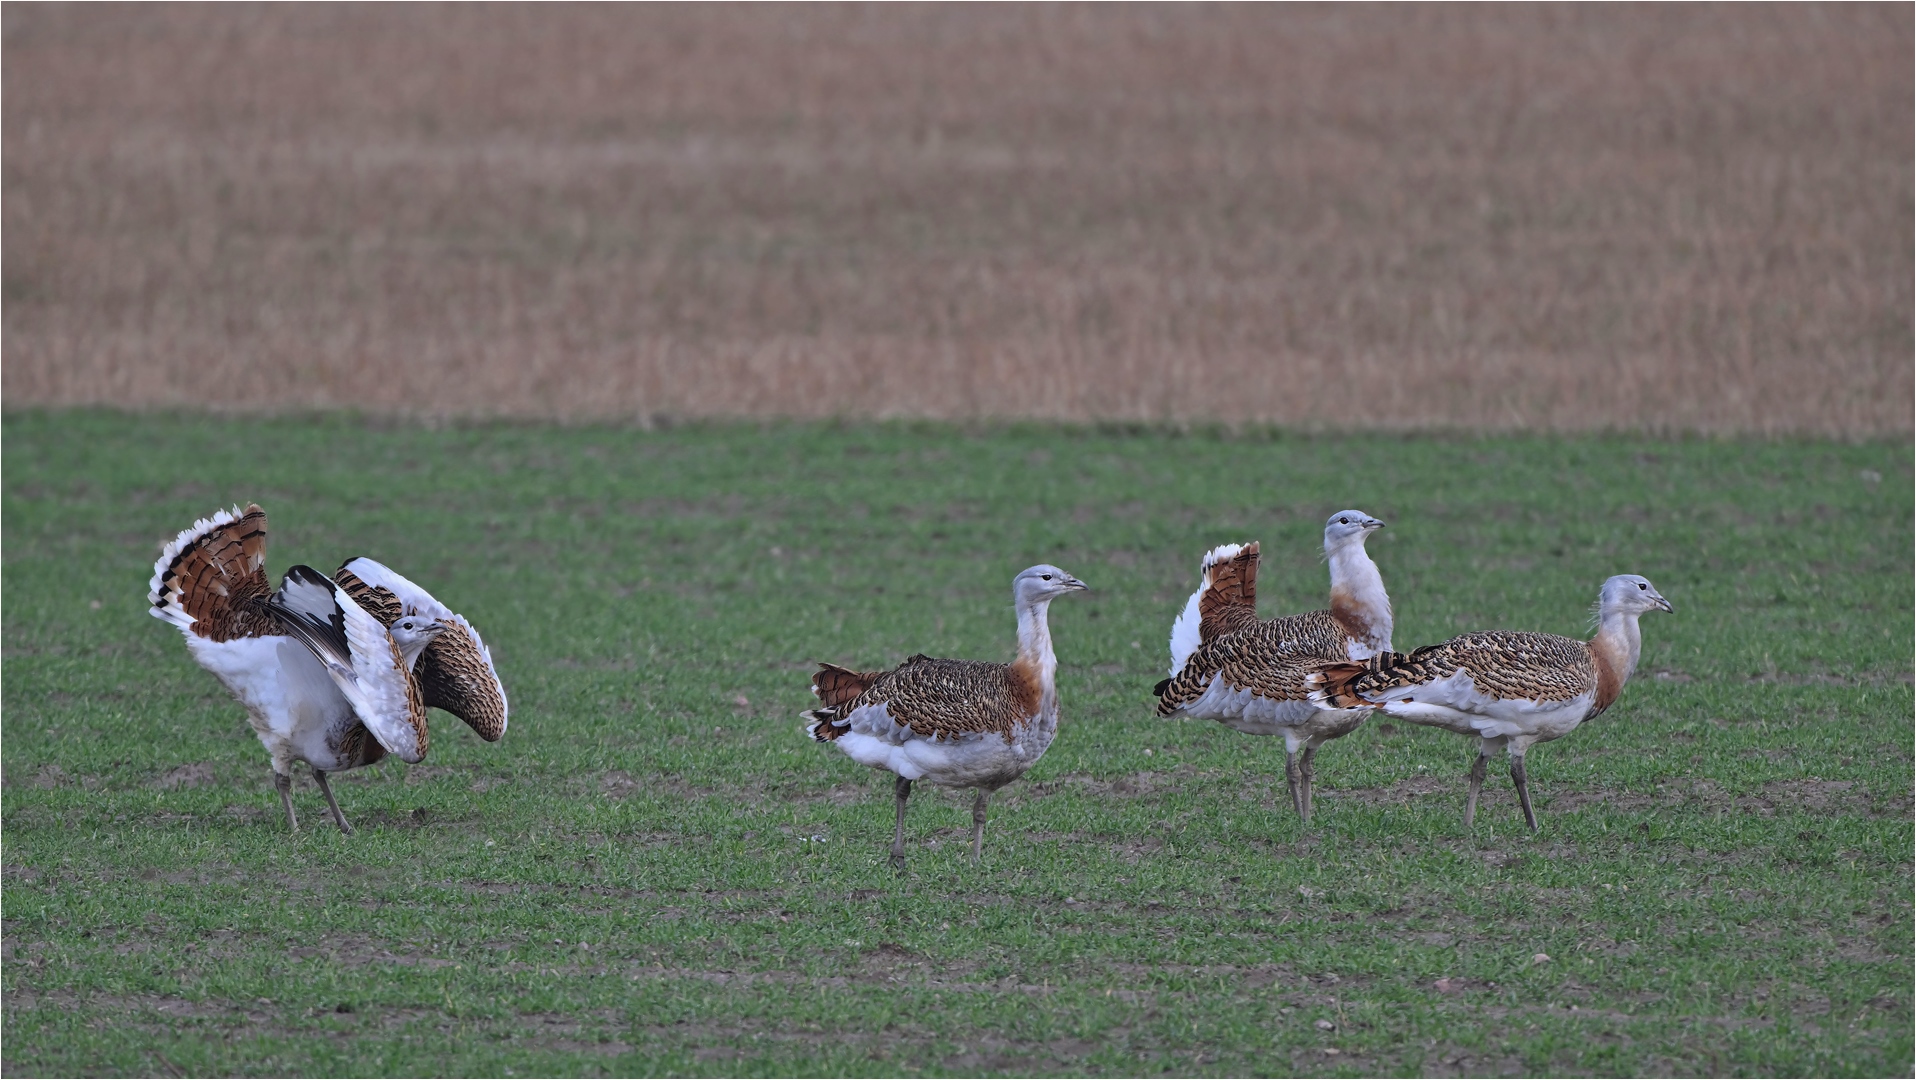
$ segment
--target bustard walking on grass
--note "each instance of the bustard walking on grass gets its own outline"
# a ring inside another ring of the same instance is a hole
[[[274,593],[264,570],[268,518],[256,504],[202,518],[164,547],[150,584],[150,613],[180,628],[192,657],[226,686],[247,709],[250,724],[270,755],[274,779],[291,829],[298,829],[290,791],[292,762],[307,761],[341,832],[352,833],[328,782],[328,774],[374,764],[389,752],[412,764],[423,759],[429,746],[425,708],[437,706],[459,715],[490,741],[499,738],[506,726],[506,703],[487,649],[468,623],[409,582],[369,559],[355,559],[332,580],[307,566],[291,567]]]
[[[1392,609],[1378,569],[1365,550],[1365,538],[1385,523],[1356,510],[1331,515],[1324,532],[1324,549],[1331,575],[1329,609],[1260,621],[1255,612],[1255,587],[1259,553],[1257,543],[1215,547],[1204,559],[1201,582],[1171,632],[1172,676],[1156,685],[1158,715],[1215,719],[1247,735],[1282,735],[1286,743],[1286,776],[1294,808],[1306,822],[1311,818],[1315,753],[1323,743],[1354,731],[1371,711],[1365,708],[1328,712],[1310,704],[1306,677],[1325,661],[1362,660],[1391,648]]]
[[[1673,612],[1671,604],[1642,576],[1617,575],[1604,582],[1597,608],[1598,631],[1590,642],[1550,634],[1496,631],[1467,634],[1405,654],[1383,653],[1363,663],[1331,665],[1312,675],[1312,701],[1327,709],[1369,708],[1408,722],[1443,728],[1478,740],[1478,754],[1470,773],[1464,825],[1472,824],[1489,757],[1502,747],[1509,754],[1510,774],[1531,832],[1539,829],[1527,785],[1524,757],[1530,746],[1560,738],[1611,706],[1635,668],[1640,654],[1639,615],[1654,610]]]
[[[1056,660],[1046,618],[1051,600],[1088,587],[1056,566],[1038,565],[1021,572],[1012,583],[1018,622],[1018,655],[1009,665],[914,655],[890,671],[862,672],[822,663],[811,686],[821,706],[805,713],[806,731],[815,741],[831,743],[860,764],[894,773],[896,820],[890,860],[901,866],[905,855],[903,826],[913,781],[923,780],[946,788],[974,788],[972,861],[980,859],[989,794],[1022,776],[1045,753],[1057,731]]]

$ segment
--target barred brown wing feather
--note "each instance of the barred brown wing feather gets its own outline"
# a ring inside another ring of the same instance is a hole
[[[374,560],[360,557],[346,561],[335,573],[332,580],[381,625],[389,628],[412,606],[416,612],[440,620],[446,628],[422,653],[411,671],[425,705],[456,715],[486,741],[499,741],[508,726],[508,707],[503,687],[483,645],[469,623],[412,582]]]
[[[403,606],[398,596],[389,588],[369,585],[345,565],[335,572],[333,580],[365,610],[385,626],[389,627],[403,615]]]
[[[1348,637],[1328,611],[1318,611],[1258,622],[1249,628],[1206,641],[1159,694],[1158,716],[1168,716],[1202,697],[1216,675],[1232,688],[1251,691],[1260,697],[1276,701],[1307,700],[1311,689],[1305,680],[1325,662],[1346,660]]]
[[[506,729],[507,707],[502,688],[478,643],[464,624],[458,621],[445,622],[445,630],[427,646],[415,664],[413,673],[425,705],[449,712],[464,721],[485,741],[498,741]]]
[[[919,656],[890,672],[883,673],[842,711],[847,714],[868,705],[883,704],[889,717],[921,736],[940,738],[979,733],[999,733],[1009,740],[1015,727],[1037,714],[1041,690],[1036,671],[1021,663],[999,664]]]

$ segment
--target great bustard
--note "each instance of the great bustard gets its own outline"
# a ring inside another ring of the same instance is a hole
[[[306,565],[289,568],[277,593],[271,590],[264,568],[268,518],[260,506],[248,505],[198,520],[164,547],[149,586],[150,613],[180,628],[192,657],[221,681],[247,709],[249,722],[267,750],[290,829],[298,828],[290,791],[292,762],[307,762],[342,833],[352,832],[328,784],[328,774],[374,764],[390,752],[410,764],[422,760],[428,749],[427,707],[441,707],[463,717],[487,740],[499,739],[506,725],[506,701],[485,646],[468,624],[416,586],[369,559],[354,560],[332,580]]]
[[[1361,663],[1330,665],[1310,677],[1313,701],[1328,709],[1369,708],[1411,723],[1438,727],[1478,739],[1478,754],[1470,773],[1464,825],[1472,825],[1489,758],[1500,748],[1508,750],[1510,774],[1531,832],[1539,829],[1527,785],[1524,757],[1530,746],[1563,737],[1613,704],[1636,666],[1640,653],[1639,615],[1651,611],[1673,612],[1672,606],[1643,576],[1618,574],[1604,583],[1597,606],[1598,630],[1589,642],[1550,634],[1496,631],[1467,634],[1405,654],[1383,653]]]
[[[1022,776],[1045,753],[1057,731],[1056,659],[1046,617],[1051,600],[1088,586],[1056,566],[1038,565],[1019,573],[1012,584],[1018,623],[1018,655],[1008,664],[913,656],[890,671],[862,672],[822,663],[811,686],[821,706],[803,714],[812,739],[831,743],[860,764],[894,773],[896,821],[891,856],[894,866],[904,863],[904,818],[913,781],[921,780],[952,789],[974,788],[972,859],[980,858],[989,794]]]
[[[1324,549],[1331,576],[1329,609],[1259,621],[1255,612],[1255,587],[1259,554],[1257,543],[1219,546],[1205,556],[1201,582],[1171,630],[1172,677],[1157,683],[1158,715],[1214,719],[1249,735],[1283,735],[1286,745],[1286,776],[1294,808],[1306,822],[1311,818],[1315,752],[1323,743],[1349,733],[1362,723],[1369,709],[1326,711],[1310,704],[1306,677],[1324,661],[1361,660],[1390,648],[1393,612],[1378,569],[1365,549],[1365,539],[1385,523],[1359,511],[1350,510],[1331,515],[1324,531]]]

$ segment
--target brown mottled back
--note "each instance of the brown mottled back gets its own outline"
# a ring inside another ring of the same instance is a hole
[[[327,740],[328,746],[336,755],[339,769],[350,769],[375,764],[386,756],[387,752],[364,724],[356,722],[345,728],[330,735]]]
[[[1589,643],[1552,634],[1495,631],[1466,634],[1435,645],[1421,647],[1408,654],[1383,652],[1362,663],[1345,663],[1323,667],[1330,703],[1345,707],[1372,703],[1367,699],[1387,695],[1394,689],[1408,688],[1448,678],[1461,669],[1467,672],[1479,693],[1506,700],[1567,701],[1598,689],[1599,671]],[[1597,713],[1610,702],[1602,701],[1596,707]]]
[[[416,740],[416,754],[422,759],[428,751],[430,731],[427,720],[426,709],[429,704],[424,698],[418,678],[409,676],[405,681],[407,702],[406,719],[414,731]],[[404,655],[398,644],[387,634],[385,639],[390,655],[391,663],[402,673],[405,669]]]
[[[215,527],[185,545],[160,576],[163,602],[174,603],[193,618],[192,632],[216,642],[280,633],[273,621],[262,609],[272,592],[264,568],[268,518],[259,506],[249,504],[244,513],[232,522]]]
[[[836,725],[859,708],[883,704],[889,717],[920,735],[937,738],[991,732],[1011,741],[1015,727],[1032,719],[1040,705],[1042,689],[1036,669],[1024,660],[1003,664],[926,657],[920,653],[890,672],[862,673],[824,664],[814,684],[825,707],[810,714],[818,720],[813,737],[828,742],[843,731]],[[859,682],[866,684],[848,700],[845,694]]]
[[[1215,675],[1221,677],[1229,687],[1252,691],[1259,697],[1278,701],[1307,700],[1310,688],[1304,680],[1324,663],[1348,659],[1349,636],[1329,611],[1317,611],[1258,622],[1244,629],[1204,641],[1177,675],[1161,685],[1157,714],[1166,717],[1203,696]]]

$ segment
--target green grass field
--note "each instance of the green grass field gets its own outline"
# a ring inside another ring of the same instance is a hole
[[[1909,1075],[1911,1068],[1912,453],[1906,444],[1557,438],[1329,438],[1028,427],[710,426],[668,430],[15,412],[4,425],[5,1074],[1497,1073]],[[1207,544],[1260,537],[1266,614],[1321,605],[1326,577],[1315,549],[1325,515],[1352,505],[1391,523],[1370,544],[1397,604],[1399,648],[1486,626],[1580,633],[1605,575],[1643,572],[1678,608],[1644,620],[1644,667],[1610,713],[1529,757],[1544,829],[1530,837],[1499,764],[1474,832],[1459,825],[1470,745],[1450,734],[1373,723],[1322,753],[1314,826],[1290,813],[1279,742],[1151,715],[1168,630]],[[252,499],[272,513],[271,573],[365,553],[389,562],[470,616],[492,644],[513,700],[512,729],[494,746],[438,713],[428,762],[347,773],[336,786],[360,835],[337,835],[303,766],[296,795],[306,831],[286,834],[261,749],[234,702],[142,608],[157,545],[200,514]],[[1009,578],[1037,560],[1061,564],[1096,590],[1053,608],[1065,726],[1045,760],[996,799],[982,866],[967,861],[968,798],[922,787],[908,824],[909,870],[889,870],[890,782],[800,734],[815,660],[889,666],[913,651],[1001,660],[1012,650]]]

